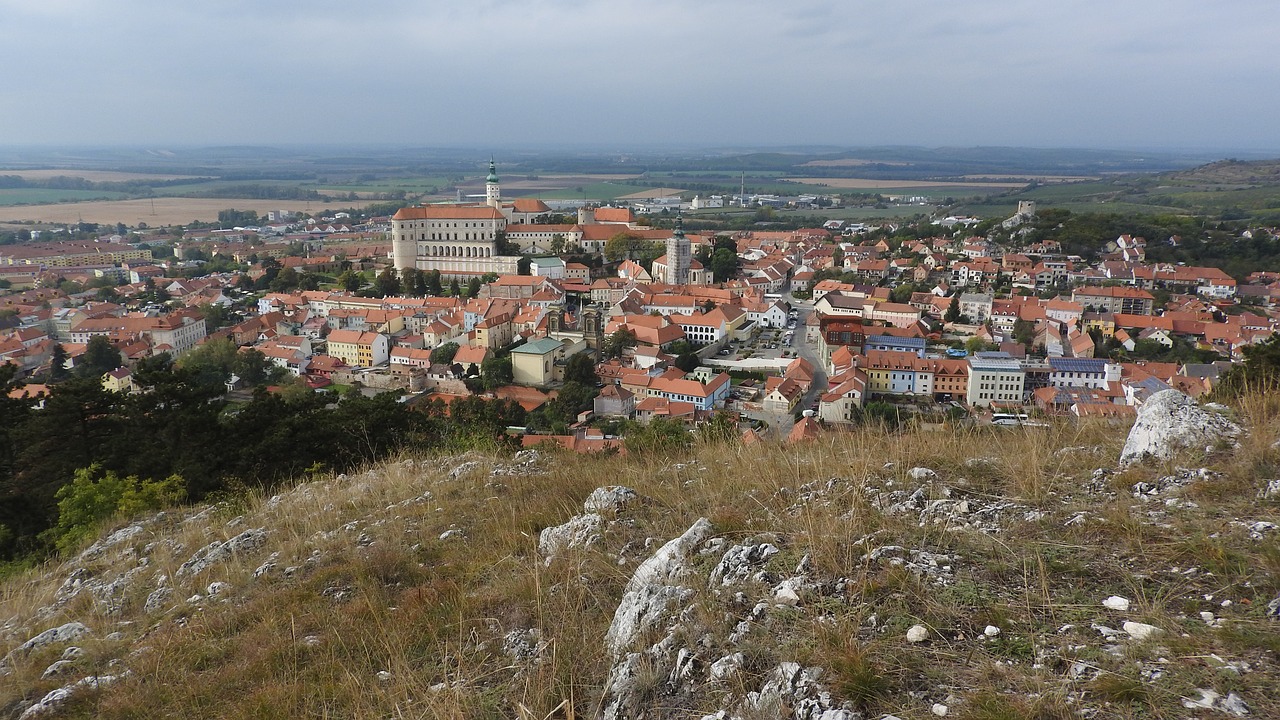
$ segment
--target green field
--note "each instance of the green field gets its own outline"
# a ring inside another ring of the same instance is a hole
[[[32,188],[13,188],[11,189],[0,189],[0,206],[5,206],[101,200],[114,200],[128,197],[127,193],[92,190],[75,190]]]

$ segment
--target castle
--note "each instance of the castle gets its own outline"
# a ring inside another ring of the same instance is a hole
[[[413,268],[424,271],[437,270],[445,277],[469,278],[486,274],[517,274],[520,256],[516,255],[500,255],[498,247],[498,237],[513,219],[523,222],[551,210],[539,200],[518,200],[512,203],[503,204],[495,163],[491,160],[485,187],[485,202],[481,204],[444,204],[403,208],[392,217],[392,262],[397,270]]]

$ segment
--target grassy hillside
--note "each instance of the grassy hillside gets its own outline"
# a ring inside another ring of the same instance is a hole
[[[1249,161],[1225,160],[1186,170],[1152,174],[1133,174],[1117,175],[1094,181],[1037,186],[1023,191],[968,202],[962,209],[984,215],[1000,216],[1016,200],[1035,200],[1041,207],[1065,209],[1075,212],[1090,211],[1154,215],[1171,214],[1202,216],[1214,219],[1254,219],[1268,223],[1280,222],[1280,160]]]
[[[614,664],[604,639],[633,571],[667,542],[706,517],[712,533],[689,554],[669,642],[691,651],[679,667],[664,665],[659,651],[640,652],[631,681],[650,718],[699,718],[722,709],[732,718],[781,717],[782,708],[742,707],[787,661],[822,670],[811,685],[831,692],[830,705],[870,717],[927,718],[941,704],[952,718],[999,718],[1186,717],[1201,688],[1243,700],[1254,717],[1280,716],[1280,626],[1266,606],[1280,591],[1279,531],[1255,523],[1275,519],[1279,498],[1259,500],[1259,492],[1280,475],[1280,398],[1253,399],[1236,413],[1250,431],[1239,447],[1189,453],[1169,465],[1116,470],[1125,428],[1106,425],[838,434],[802,446],[707,442],[680,456],[587,457],[542,453],[405,458],[350,475],[317,478],[272,497],[238,494],[217,505],[118,522],[115,534],[72,556],[8,579],[0,588],[0,651],[9,674],[0,685],[0,717],[15,717],[46,693],[95,673],[116,679],[77,693],[45,717],[218,717],[595,718]],[[601,511],[595,539],[545,556],[538,534],[583,514],[583,499],[606,484],[633,488],[636,500]],[[85,623],[88,636],[28,651],[15,650],[35,634],[71,621]],[[716,574],[737,545],[762,553],[732,583]],[[1128,621],[1152,624],[1165,632],[1145,642],[1106,630]],[[208,547],[234,537],[237,550],[220,559]],[[70,644],[83,651],[45,677]],[[1132,602],[1127,612],[1102,606],[1114,594]],[[908,628],[924,627],[924,642],[907,642]],[[642,635],[644,646],[664,637],[659,626]]]

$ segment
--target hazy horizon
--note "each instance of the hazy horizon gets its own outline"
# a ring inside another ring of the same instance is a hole
[[[104,147],[349,146],[564,150],[837,147],[993,147],[1167,152],[1266,153],[1280,150],[1272,118],[1280,111],[1280,69],[1261,55],[1280,29],[1280,5],[1251,0],[1206,5],[1188,0],[1042,3],[985,0],[931,7],[809,0],[791,3],[651,0],[482,0],[464,5],[381,0],[358,6],[322,0],[304,7],[236,0],[204,5],[130,0],[105,5],[77,0],[0,0],[6,18],[8,66],[24,68],[6,79],[10,111],[0,116],[0,138],[6,147]]]

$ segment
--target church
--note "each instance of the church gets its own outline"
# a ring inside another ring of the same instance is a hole
[[[424,271],[437,270],[445,277],[467,278],[492,273],[501,275],[518,273],[519,255],[499,255],[497,239],[500,233],[504,233],[509,222],[525,222],[551,211],[541,200],[520,200],[503,204],[495,163],[491,161],[485,187],[485,202],[481,204],[444,204],[402,208],[392,217],[392,250],[393,264],[398,271],[413,268]]]
[[[678,217],[675,229],[670,237],[665,241],[666,253],[652,262],[650,276],[656,281],[672,285],[710,285],[713,281],[712,273],[703,267],[700,261],[692,257],[691,243],[684,232],[682,217]]]

